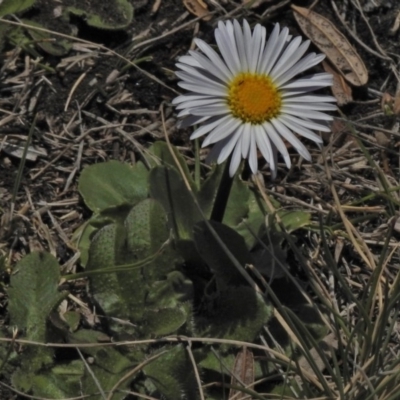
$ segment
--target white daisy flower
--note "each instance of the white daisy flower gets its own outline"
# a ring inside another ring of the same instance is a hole
[[[298,37],[288,40],[288,28],[281,29],[277,23],[267,41],[265,28],[257,24],[252,32],[248,22],[244,20],[243,27],[235,20],[219,23],[215,33],[215,38],[221,55],[202,40],[196,38],[195,42],[200,51],[190,51],[189,55],[181,56],[176,66],[181,70],[175,73],[182,80],[177,84],[190,92],[174,99],[173,103],[179,111],[178,117],[183,117],[180,126],[185,127],[197,124],[201,125],[191,134],[191,140],[207,135],[201,147],[215,144],[210,153],[212,159],[222,164],[231,154],[230,175],[234,175],[238,168],[242,158],[248,159],[251,171],[256,174],[258,167],[257,148],[269,164],[273,176],[276,175],[277,152],[281,153],[288,169],[292,163],[284,140],[290,143],[304,159],[311,161],[311,155],[297,135],[303,136],[321,145],[322,140],[313,130],[330,132],[327,122],[333,118],[323,111],[336,111],[335,98],[331,96],[309,94],[310,92],[332,85],[332,75],[327,73],[319,73],[293,79],[297,75],[321,62],[326,57],[322,54],[311,53],[304,56],[311,41],[302,42],[302,38]]]

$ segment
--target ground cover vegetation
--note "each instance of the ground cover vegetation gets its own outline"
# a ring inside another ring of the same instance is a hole
[[[399,214],[400,8],[396,1],[341,0],[319,1],[116,0],[107,2],[64,0],[4,0],[0,5],[0,274],[0,399],[303,399],[394,400],[400,398],[399,271]],[[275,51],[283,62],[270,65],[268,76],[256,75],[269,67],[253,49],[275,34],[284,49],[293,48],[293,54]],[[228,60],[223,47],[232,37],[239,44],[241,35],[228,33],[232,21],[252,46],[239,48],[238,66],[222,67],[212,51]],[[291,62],[299,75],[295,84],[287,69]],[[297,66],[304,54],[306,71]],[[227,125],[217,125],[223,117]]]

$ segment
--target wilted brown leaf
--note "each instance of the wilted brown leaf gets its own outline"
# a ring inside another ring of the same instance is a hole
[[[332,349],[338,349],[338,341],[336,337],[333,333],[330,333],[322,340],[318,344],[319,350],[323,352],[328,360],[332,355]],[[320,356],[318,351],[315,347],[309,350],[309,354],[311,355],[314,362],[320,371],[323,371],[326,367],[324,360]],[[306,356],[301,356],[297,362],[298,365],[301,370],[306,371],[311,375],[315,375],[314,367],[311,366],[305,357]]]
[[[391,140],[391,135],[387,132],[383,132],[375,130],[376,131],[373,131],[375,138],[378,144],[383,147],[389,147]]]
[[[348,139],[352,140],[353,138],[350,131],[348,126],[342,121],[338,119],[334,118],[331,124],[331,132],[321,132],[321,136],[324,141],[331,143],[334,147],[339,147],[343,146],[344,142]]]
[[[352,92],[351,88],[341,75],[337,73],[337,71],[332,68],[327,62],[323,61],[322,65],[325,71],[333,75],[333,84],[331,88],[333,94],[336,99],[339,106],[345,105],[353,100],[352,96]]]
[[[205,21],[207,21],[211,19],[211,15],[207,15],[209,12],[207,5],[203,0],[183,0],[184,5],[188,10],[190,12],[198,17],[200,17]]]
[[[235,361],[234,368],[232,372],[232,376],[231,383],[232,386],[241,386],[245,385],[245,387],[251,386],[254,382],[254,360],[253,353],[247,347],[243,347],[241,351],[237,355]],[[251,400],[251,396],[238,390],[231,389],[229,395],[229,400]]]
[[[348,82],[356,86],[360,86],[366,84],[368,80],[368,72],[361,58],[342,33],[337,30],[333,23],[319,14],[304,8],[292,5],[294,11],[294,16],[303,32],[321,51],[325,53],[327,57],[336,67]]]

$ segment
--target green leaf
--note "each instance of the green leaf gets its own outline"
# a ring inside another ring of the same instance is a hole
[[[184,398],[196,400],[199,396],[198,395],[197,385],[193,371],[193,367],[189,359],[185,350],[182,345],[177,345],[144,367],[144,371],[146,375],[166,400],[176,400]],[[156,393],[151,393],[151,395],[159,397]]]
[[[142,275],[140,270],[134,269],[118,273],[113,272],[98,274],[90,276],[90,290],[94,299],[104,313],[115,318],[136,320],[140,318],[143,312],[143,304],[145,293],[145,288],[142,282]],[[114,267],[118,265],[117,258],[117,253],[119,250],[119,243],[124,242],[124,232],[115,224],[111,224],[101,229],[94,237],[89,252],[89,260],[87,266],[86,271],[94,271]]]
[[[167,275],[166,279],[154,282],[150,284],[148,296],[146,298],[146,303],[153,308],[172,308],[177,307],[182,303],[192,300],[193,296],[193,286],[192,281],[188,279],[179,271],[172,271]]]
[[[4,47],[7,37],[7,35],[10,30],[10,29],[15,28],[8,24],[3,22],[0,22],[0,51],[2,51]],[[0,208],[0,212],[4,211],[2,210],[4,209]]]
[[[249,209],[249,201],[251,192],[247,185],[239,178],[239,175],[236,175],[233,182],[227,205],[224,216],[223,223],[231,227],[235,227],[248,215]]]
[[[166,211],[168,216],[170,227],[174,232],[176,238],[185,239],[191,239],[194,224],[202,219],[200,212],[196,206],[192,197],[185,185],[181,177],[176,170],[170,167],[163,166],[159,166],[151,169],[149,180],[150,188],[149,190],[152,197],[160,202]]]
[[[283,267],[289,268],[287,261],[287,252],[284,246],[285,237],[282,232],[277,232],[273,230],[268,230],[264,235],[259,237],[259,241],[256,246],[252,250],[253,262],[255,267],[267,280],[270,284],[276,279],[285,278],[286,274]]]
[[[53,309],[65,298],[67,293],[61,293],[57,290],[60,279],[60,268],[56,259],[50,254],[43,252],[34,252],[23,258],[16,266],[13,271],[8,292],[9,300],[10,326],[16,327],[21,331],[25,332],[25,337],[32,341],[46,342],[48,334],[46,327],[46,320]],[[43,387],[51,386],[46,376],[54,361],[54,349],[37,346],[29,346],[24,351],[20,366],[15,372],[12,377],[13,384],[21,391],[26,392],[33,391],[35,395],[39,396]],[[59,399],[62,392],[54,385],[51,390]],[[65,393],[61,396],[65,397]]]
[[[214,165],[213,169],[206,179],[201,185],[201,187],[197,196],[200,206],[203,212],[207,218],[210,218],[214,205],[223,173],[224,167],[220,165]]]
[[[106,315],[130,321],[137,324],[142,320],[145,307],[145,300],[148,296],[149,285],[155,281],[165,279],[174,268],[176,263],[177,255],[167,243],[169,236],[165,212],[161,205],[153,199],[146,199],[132,208],[123,225],[118,223],[109,225],[103,228],[94,236],[89,253],[89,260],[86,271],[90,272],[108,269],[109,272],[100,274],[90,275],[90,287],[93,297]],[[134,264],[153,256],[142,268],[129,268],[129,265]],[[126,269],[120,272],[115,272],[112,268],[121,265],[128,265]],[[162,256],[155,256],[163,248]]]
[[[36,50],[33,44],[32,39],[28,37],[26,30],[18,26],[19,27],[14,27],[7,32],[7,39],[10,44],[16,47],[20,47],[21,48],[32,56],[35,57],[40,58],[40,54]]]
[[[63,317],[68,325],[70,331],[76,331],[78,328],[80,321],[81,314],[79,312],[75,311],[68,311],[63,314]]]
[[[195,323],[199,336],[214,337],[252,342],[260,332],[264,324],[268,322],[272,316],[273,308],[261,295],[249,287],[241,286],[242,287],[229,288],[219,293],[218,297],[210,303],[205,314],[196,316]]]
[[[23,258],[16,266],[11,277],[10,286],[8,291],[9,299],[9,310],[11,321],[10,325],[26,331],[26,337],[31,340],[44,342],[46,339],[46,320],[51,311],[65,298],[66,294],[58,292],[58,286],[60,278],[60,268],[56,259],[50,254],[43,252],[34,252]]]
[[[81,390],[81,380],[84,374],[84,365],[81,360],[76,360],[69,363],[62,364],[60,363],[55,367],[49,370],[38,373],[32,373],[31,371],[21,369],[13,375],[13,384],[24,392],[33,391],[34,395],[38,397],[57,399],[62,399],[75,396]]]
[[[0,273],[2,274],[6,272],[6,257],[4,255],[0,255]]]
[[[88,207],[94,212],[100,212],[109,207],[114,207],[126,204],[134,205],[147,197],[147,184],[148,172],[142,163],[138,163],[133,167],[117,161],[108,161],[108,162],[92,165],[84,169],[80,177],[78,189]]]
[[[82,348],[82,352],[91,356],[93,360],[90,366],[90,371],[86,368],[81,384],[82,388],[82,392],[86,395],[96,395],[95,399],[100,398],[98,387],[93,379],[93,375],[104,392],[111,390],[117,382],[123,378],[133,366],[131,361],[114,348],[97,346],[99,347],[86,347]],[[70,343],[98,343],[99,336],[99,332],[87,330],[80,330],[70,336]],[[129,380],[124,380],[118,387],[118,389],[111,398],[114,400],[121,400],[126,397],[126,393],[119,393],[119,391],[127,390],[130,382]]]
[[[22,11],[26,10],[31,7],[35,4],[35,0],[3,0],[0,4],[0,17],[21,12]]]
[[[167,226],[167,218],[164,208],[156,201],[152,199],[146,199],[135,206],[129,214],[125,222],[125,228],[127,233],[126,242],[126,248],[121,249],[124,258],[119,261],[122,263],[127,263],[146,258],[157,253],[166,243],[169,239],[169,232]],[[176,255],[172,250],[171,246],[166,246],[163,251],[162,256],[158,257],[143,268],[143,277],[145,281],[150,282],[164,278],[175,267]]]
[[[39,47],[51,55],[58,56],[62,56],[66,54],[70,51],[72,47],[72,43],[62,38],[56,36],[52,36],[47,32],[41,31],[34,29],[27,29],[29,34]],[[24,19],[22,22],[27,25],[34,27],[44,28],[46,27],[36,22]]]
[[[105,20],[103,14],[96,14],[95,2],[90,2],[86,7],[84,2],[79,2],[78,5],[83,8],[72,7],[68,7],[65,9],[65,13],[70,13],[85,19],[85,21],[89,26],[101,29],[116,30],[125,28],[131,23],[133,16],[133,6],[126,0],[114,0],[109,2],[114,6],[112,12],[108,14]]]
[[[162,336],[174,333],[186,323],[188,315],[188,313],[185,307],[179,307],[177,308],[164,308],[157,310],[147,310],[144,314],[143,319],[145,324],[142,328],[145,336]]]
[[[195,226],[194,235],[194,241],[198,252],[208,265],[212,272],[216,275],[217,281],[220,286],[233,285],[241,285],[245,284],[244,279],[233,262],[229,257],[226,251],[216,239],[205,222],[200,222]],[[209,222],[222,241],[235,258],[243,267],[247,264],[252,264],[252,258],[248,250],[243,237],[227,226],[210,220]]]
[[[97,216],[93,216],[91,219],[85,222],[73,233],[73,237],[72,239],[73,243],[77,246],[80,252],[80,263],[84,268],[88,262],[89,254],[89,250],[91,243],[92,238],[94,235],[94,233],[98,231],[98,228],[92,225],[92,220]]]
[[[235,227],[233,227],[237,233],[239,233],[245,240],[248,249],[252,248],[259,242],[259,238],[262,234],[265,229],[266,211],[263,207],[264,203],[257,198],[257,194],[252,191],[251,190],[248,202],[248,212],[245,218]]]
[[[220,350],[217,355],[207,347],[199,349],[195,351],[196,359],[200,359],[198,365],[207,370],[210,370],[218,373],[223,374],[229,375],[229,371],[233,371],[236,358],[232,351],[230,352],[225,352]]]
[[[311,221],[311,217],[310,213],[302,211],[279,211],[278,214],[281,219],[283,225],[285,226],[286,230],[290,233],[305,226],[310,225]]]
[[[86,266],[88,260],[91,241],[95,233],[100,229],[107,225],[114,223],[124,224],[123,223],[133,206],[124,204],[119,206],[111,207],[105,209],[98,214],[94,214],[91,218],[79,227],[73,234],[73,241],[77,246],[80,252],[80,263],[82,266]]]
[[[148,155],[147,159],[149,163],[152,167],[156,167],[157,165],[161,165],[173,168],[178,172],[179,172],[175,159],[177,160],[185,176],[189,183],[192,190],[195,190],[195,185],[187,165],[186,161],[179,150],[177,149],[172,144],[169,148],[166,142],[160,141],[156,141],[148,150]],[[172,156],[170,149],[171,148],[175,156],[175,158]]]
[[[238,348],[237,346],[225,346],[220,347],[214,351],[210,351],[210,348],[207,346],[193,351],[195,359],[200,367],[204,370],[212,371],[214,377],[216,373],[223,374],[230,378],[232,376],[231,373],[234,369]],[[263,379],[267,370],[266,360],[262,359],[260,360],[255,359],[254,368],[254,375],[256,379]]]

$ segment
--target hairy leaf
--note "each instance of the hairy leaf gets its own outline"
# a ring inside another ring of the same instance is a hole
[[[249,287],[241,286],[242,287],[230,288],[219,293],[218,297],[208,306],[206,313],[197,315],[195,319],[195,324],[199,335],[204,336],[238,340],[252,342],[260,332],[264,324],[268,322],[272,315],[272,306],[266,302],[262,296]]]
[[[115,207],[124,204],[129,204],[134,205],[147,197],[147,182],[148,172],[142,163],[138,163],[133,167],[117,161],[108,161],[108,162],[96,164],[86,168],[82,172],[79,181],[79,191],[88,207],[95,212],[100,212],[109,207]]]
[[[102,398],[98,395],[99,389],[96,382],[100,385],[101,389],[106,392],[112,389],[117,382],[121,381],[118,390],[126,390],[129,384],[129,380],[121,380],[133,367],[132,362],[119,351],[115,348],[97,346],[99,347],[88,347],[82,348],[82,352],[92,357],[92,362],[90,365],[90,372],[87,367],[81,382],[82,392],[86,395],[97,394],[95,398]],[[99,333],[95,331],[85,330],[80,330],[70,336],[71,343],[90,343],[88,344],[98,343],[98,339]],[[121,400],[126,397],[126,393],[120,393],[116,391],[112,397],[113,400]],[[94,376],[97,382],[93,379]]]
[[[0,17],[6,16],[6,15],[18,13],[22,11],[26,10],[31,7],[35,4],[35,0],[3,0],[0,4]]]
[[[92,5],[93,7],[85,6],[85,2],[80,2],[78,3],[80,7],[66,7],[65,13],[70,13],[85,19],[85,21],[89,26],[101,29],[113,30],[124,29],[131,23],[133,16],[133,6],[126,0],[114,0],[109,2],[113,5],[113,14],[108,13],[106,20],[101,13],[96,14],[96,8],[94,2],[89,2],[88,6]]]
[[[64,39],[60,38],[56,36],[55,37],[51,36],[48,32],[43,31],[34,29],[28,29],[29,34],[39,47],[49,54],[56,56],[62,56],[68,53],[72,47],[72,43]],[[33,27],[46,28],[39,23],[28,20],[22,20],[23,24],[29,25]]]
[[[195,185],[189,170],[186,160],[178,150],[177,148],[171,145],[170,148],[165,142],[161,141],[157,141],[149,148],[147,160],[152,167],[159,165],[164,165],[176,169],[176,171],[180,173],[179,169],[180,169],[182,170],[185,177],[189,183],[192,190],[195,190]],[[179,164],[179,168],[176,163],[176,160]],[[173,152],[174,156],[170,153]]]
[[[289,233],[301,228],[310,224],[311,220],[311,216],[310,213],[302,211],[282,211],[278,213],[280,218],[283,225]]]
[[[13,384],[25,392],[32,391],[38,397],[57,399],[61,399],[75,396],[81,390],[81,380],[84,374],[84,364],[79,360],[75,360],[70,363],[60,364],[50,369],[37,373],[24,369],[21,369],[13,375]]]
[[[193,367],[185,350],[181,344],[173,347],[167,352],[143,368],[146,375],[166,400],[176,400],[184,398],[196,400],[198,396],[197,386],[193,371]]]
[[[170,227],[174,231],[176,238],[189,239],[192,237],[194,224],[202,219],[202,217],[180,175],[174,168],[165,166],[156,166],[150,173],[149,181],[150,187],[150,192],[151,196],[160,202],[163,206],[167,213]]]
[[[143,320],[145,325],[142,328],[146,336],[161,336],[170,334],[174,333],[186,323],[188,315],[188,313],[185,307],[178,307],[174,308],[162,308],[158,310],[148,310],[144,313]]]
[[[11,286],[8,291],[9,297],[9,309],[11,320],[10,325],[26,332],[26,337],[31,340],[36,341],[46,341],[46,331],[45,326],[46,320],[51,311],[65,298],[66,294],[58,292],[58,286],[60,278],[60,268],[56,259],[48,253],[42,252],[34,252],[23,258],[16,266],[11,277]]]
[[[221,243],[219,242],[205,222],[200,222],[195,226],[194,239],[198,253],[200,254],[211,270],[216,276],[219,286],[233,285],[241,285],[246,284],[244,279],[238,270]],[[212,227],[222,242],[234,257],[243,267],[247,264],[251,264],[252,260],[251,256],[247,248],[243,237],[227,226],[213,221],[209,221]]]
[[[87,271],[93,272],[105,270],[108,272],[90,275],[90,286],[93,297],[106,315],[128,321],[139,325],[147,305],[157,310],[165,306],[165,302],[171,302],[174,307],[176,299],[180,294],[179,289],[169,291],[159,285],[160,293],[168,294],[169,298],[163,298],[153,291],[153,297],[149,293],[149,287],[158,281],[163,282],[174,268],[176,261],[176,255],[170,246],[166,244],[170,234],[167,229],[165,211],[159,203],[151,199],[146,199],[135,206],[128,215],[124,224],[115,223],[102,228],[94,237],[90,247]],[[148,260],[139,268],[130,266],[143,260]],[[126,265],[122,271],[113,271],[116,267]],[[162,299],[159,304],[154,300],[157,298]],[[163,247],[162,256],[158,254]],[[152,287],[157,291],[157,285]],[[121,327],[121,332],[125,329]]]

